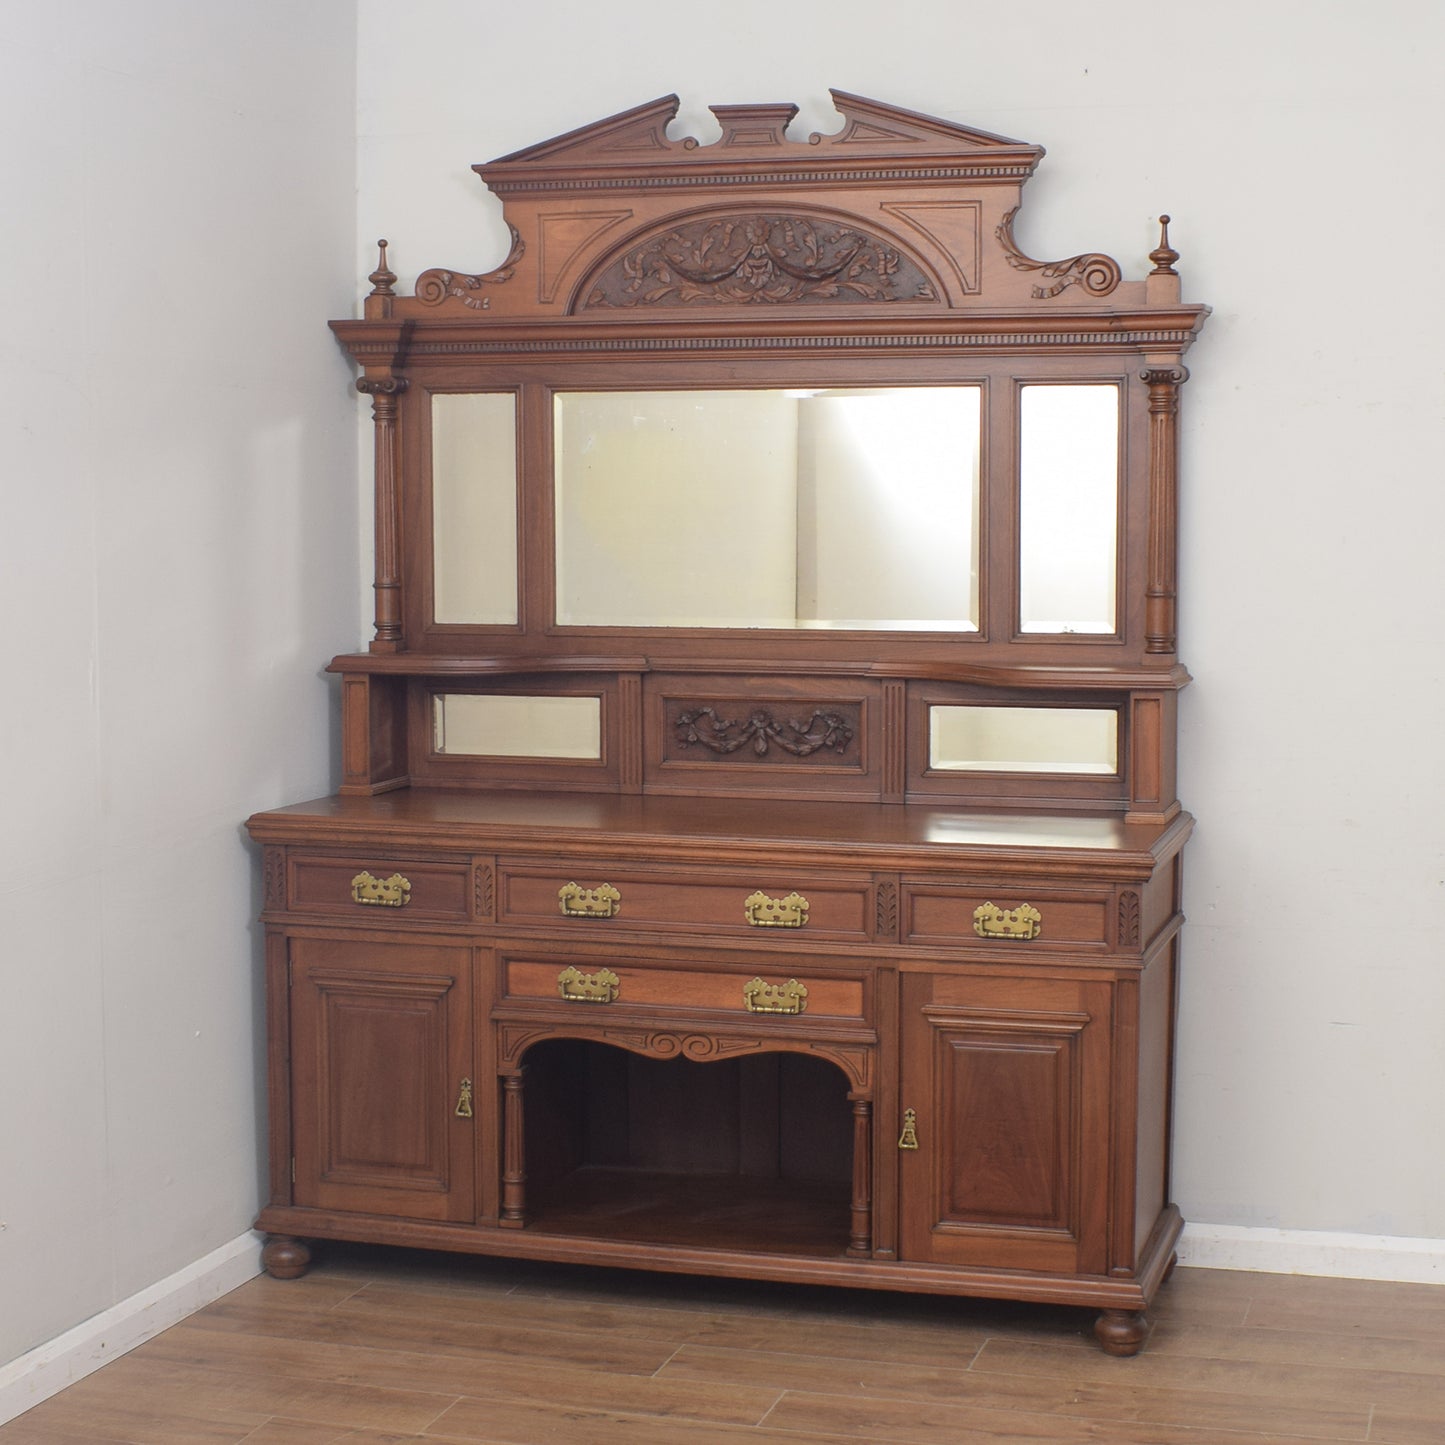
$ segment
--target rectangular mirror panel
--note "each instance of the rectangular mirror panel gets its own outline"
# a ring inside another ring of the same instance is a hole
[[[594,696],[526,696],[491,694],[435,694],[433,700],[433,748],[437,754],[487,757],[577,759],[601,760],[601,698]]]
[[[1020,391],[1020,625],[1022,632],[1112,634],[1116,629],[1116,575],[1119,480],[1119,391],[1115,385],[1025,385]]]
[[[432,397],[433,616],[437,622],[468,624],[516,624],[518,620],[516,416],[516,399],[512,393],[438,394]]]
[[[1118,770],[1118,714],[1116,710],[965,705],[934,705],[929,708],[929,768],[936,770],[1086,774],[1115,774]]]
[[[559,393],[555,399],[557,622],[577,626],[816,628],[977,631],[978,499],[980,387],[631,393]]]

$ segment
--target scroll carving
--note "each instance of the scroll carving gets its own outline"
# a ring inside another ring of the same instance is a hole
[[[512,247],[501,267],[488,273],[475,274],[459,273],[440,268],[429,269],[418,277],[415,289],[416,299],[427,305],[437,305],[450,297],[461,301],[463,305],[475,310],[489,309],[490,301],[481,289],[485,286],[502,284],[510,280],[525,251],[525,245],[517,228],[509,223]]]
[[[935,286],[915,263],[882,239],[838,222],[795,215],[744,214],[694,221],[647,240],[612,263],[586,292],[584,308],[654,305],[862,303],[938,300]]]
[[[1049,285],[1031,287],[1034,299],[1051,299],[1074,285],[1081,285],[1090,295],[1101,297],[1109,295],[1121,282],[1121,272],[1117,262],[1110,257],[1099,253],[1087,253],[1052,262],[1037,261],[1025,255],[1018,247],[1013,236],[1012,226],[1019,207],[1014,207],[1004,217],[994,232],[1009,265],[1020,271],[1037,271]]]
[[[829,1060],[847,1076],[854,1089],[866,1093],[872,1091],[876,1052],[873,1044],[835,1042],[812,1038],[789,1037],[785,1032],[765,1037],[758,1033],[686,1032],[621,1025],[590,1017],[586,1020],[569,1020],[565,1026],[507,1021],[501,1027],[499,1072],[518,1068],[529,1049],[546,1038],[586,1038],[659,1059],[685,1058],[701,1064],[741,1055],[768,1052],[803,1052]]]
[[[788,754],[804,758],[825,748],[843,756],[854,741],[854,725],[838,712],[815,710],[806,721],[777,720],[765,709],[754,709],[745,721],[720,717],[711,706],[682,711],[674,722],[680,746],[700,745],[717,754],[729,755],[747,746],[758,757],[766,756],[774,744]]]

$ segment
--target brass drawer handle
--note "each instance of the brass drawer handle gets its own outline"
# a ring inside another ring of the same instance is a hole
[[[808,994],[807,986],[794,979],[790,979],[784,984],[767,983],[759,976],[743,987],[744,1004],[749,1012],[757,1013],[797,1015],[805,1012]]]
[[[910,1107],[904,1110],[902,1131],[897,1146],[900,1150],[918,1150],[920,1146],[917,1133],[917,1118],[916,1111]]]
[[[412,884],[408,879],[398,872],[383,880],[363,871],[354,877],[351,883],[352,898],[356,904],[367,906],[404,907],[409,903]]]
[[[558,974],[558,993],[564,999],[570,1001],[606,1004],[616,1001],[620,993],[620,978],[609,969],[603,968],[592,974],[585,974],[575,966],[570,966]]]
[[[1005,910],[988,901],[974,910],[974,930],[979,937],[1026,941],[1036,939],[1041,933],[1041,913],[1029,904],[1021,904],[1014,910]]]
[[[458,1101],[454,1112],[457,1117],[470,1119],[474,1117],[473,1098],[473,1087],[471,1078],[465,1078],[461,1081]]]
[[[809,901],[796,892],[792,892],[782,899],[775,899],[760,890],[750,895],[744,902],[745,917],[750,925],[760,927],[777,927],[800,928],[808,923]]]
[[[560,910],[564,915],[578,917],[609,918],[620,912],[621,892],[610,884],[604,883],[593,889],[584,889],[575,882],[570,882],[558,890]]]

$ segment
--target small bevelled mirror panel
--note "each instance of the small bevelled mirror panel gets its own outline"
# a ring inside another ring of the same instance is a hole
[[[509,393],[437,394],[432,399],[433,616],[440,623],[487,625],[518,623],[516,399]]]
[[[558,393],[555,412],[557,623],[574,626],[976,631],[978,626],[978,506],[980,387]]]
[[[929,708],[929,768],[935,770],[1110,775],[1118,773],[1118,714],[1116,710],[975,705],[934,705]]]
[[[599,760],[601,756],[601,698],[596,696],[536,696],[452,693],[434,695],[434,752],[450,756]]]
[[[1020,628],[1023,633],[1110,634],[1116,631],[1117,539],[1119,500],[1119,390],[1114,384],[1023,386],[1020,395]]]

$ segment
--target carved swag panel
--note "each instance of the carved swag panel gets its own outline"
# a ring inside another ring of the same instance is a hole
[[[631,249],[605,269],[586,291],[582,309],[652,305],[683,306],[749,303],[767,304],[938,301],[937,290],[919,266],[881,238],[835,221],[798,215],[742,214],[697,220],[671,229]]]
[[[819,761],[858,760],[857,741],[861,709],[858,704],[837,703],[820,707],[792,706],[786,716],[760,705],[729,715],[736,706],[719,708],[709,704],[680,708],[673,717],[673,744],[668,751],[670,757],[718,758],[739,757],[741,761],[786,763],[790,760],[817,757]]]

